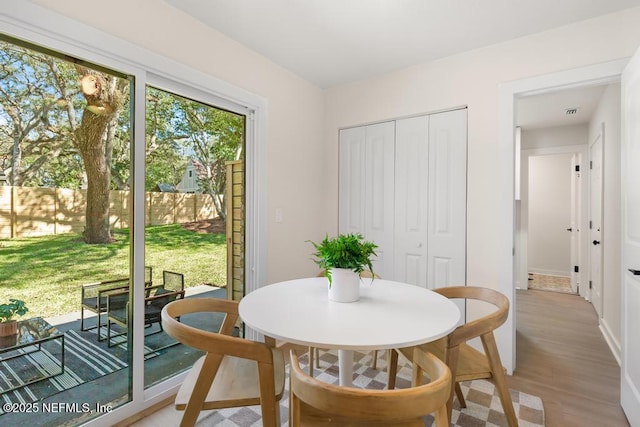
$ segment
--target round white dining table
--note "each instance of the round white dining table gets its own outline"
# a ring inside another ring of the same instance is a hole
[[[351,385],[353,373],[353,351],[398,348],[426,343],[444,337],[457,326],[460,319],[460,312],[456,304],[439,294],[418,286],[388,280],[363,278],[360,284],[360,300],[346,304],[328,300],[328,280],[323,277],[291,280],[267,285],[244,296],[239,305],[239,315],[246,325],[267,336],[297,344],[327,349],[337,349],[339,357],[339,380],[341,385]]]

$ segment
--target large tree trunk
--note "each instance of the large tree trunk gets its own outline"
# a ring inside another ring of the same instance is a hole
[[[88,243],[107,243],[112,241],[109,218],[110,166],[107,161],[110,157],[106,152],[107,134],[109,123],[116,118],[119,109],[122,96],[118,91],[113,77],[104,75],[91,70],[79,67],[83,95],[87,101],[87,105],[83,113],[81,123],[76,132],[76,142],[86,170],[87,182],[86,224],[84,234],[84,240]]]
[[[88,144],[80,149],[87,175],[87,190],[86,221],[84,233],[84,238],[87,243],[107,243],[112,241],[109,219],[109,194],[110,172],[106,165],[104,153],[104,147],[100,144],[96,146]],[[93,125],[97,128],[99,124]],[[83,117],[83,126],[85,121]]]

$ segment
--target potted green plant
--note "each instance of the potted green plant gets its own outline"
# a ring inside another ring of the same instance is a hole
[[[24,301],[16,299],[9,299],[9,303],[0,304],[0,336],[9,336],[17,333],[17,321],[13,318],[16,316],[21,316],[27,313],[28,311]]]
[[[359,285],[361,273],[366,270],[370,271],[373,278],[374,274],[372,262],[372,257],[376,255],[377,244],[365,240],[361,234],[341,234],[334,238],[329,238],[328,234],[320,243],[310,241],[316,250],[314,260],[323,271],[329,282],[329,299],[340,302],[352,302],[359,300]]]

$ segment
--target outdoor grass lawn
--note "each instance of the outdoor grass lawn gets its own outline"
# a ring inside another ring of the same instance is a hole
[[[81,284],[129,276],[130,238],[128,229],[113,231],[115,242],[108,244],[87,245],[79,234],[75,233],[38,237],[11,239],[0,239],[0,303],[8,302],[9,297],[24,300],[30,311],[23,317],[47,317],[80,311]],[[186,288],[204,283],[219,286],[226,286],[226,239],[224,234],[198,233],[187,230],[178,224],[160,226],[148,226],[145,233],[145,265],[152,267],[154,284],[162,284],[162,270],[169,270],[184,274]]]

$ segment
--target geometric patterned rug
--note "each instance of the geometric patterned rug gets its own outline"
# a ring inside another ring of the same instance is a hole
[[[461,383],[461,387],[465,396],[467,407],[462,409],[455,400],[452,416],[452,425],[462,427],[481,427],[508,426],[499,398],[492,383],[488,381],[477,380]],[[362,388],[384,389],[387,381],[385,351],[378,351],[377,370],[370,367],[373,352],[354,352],[354,386]],[[259,405],[250,407],[234,408],[215,411],[197,423],[197,427],[258,427],[262,425]],[[510,390],[513,405],[521,427],[537,427],[544,426],[544,411],[541,398],[517,391]],[[333,351],[320,351],[321,366],[314,371],[316,378],[334,384],[338,383],[337,353]],[[411,374],[411,366],[406,359],[399,358],[397,388],[405,388],[410,386]],[[281,426],[288,426],[288,379],[285,383],[285,392],[280,404]],[[301,367],[306,368],[308,361],[305,353],[300,358]],[[430,416],[424,418],[425,426],[431,426],[434,419]]]
[[[564,293],[575,294],[571,287],[571,278],[569,277],[529,273],[528,289],[530,289],[550,291]]]

